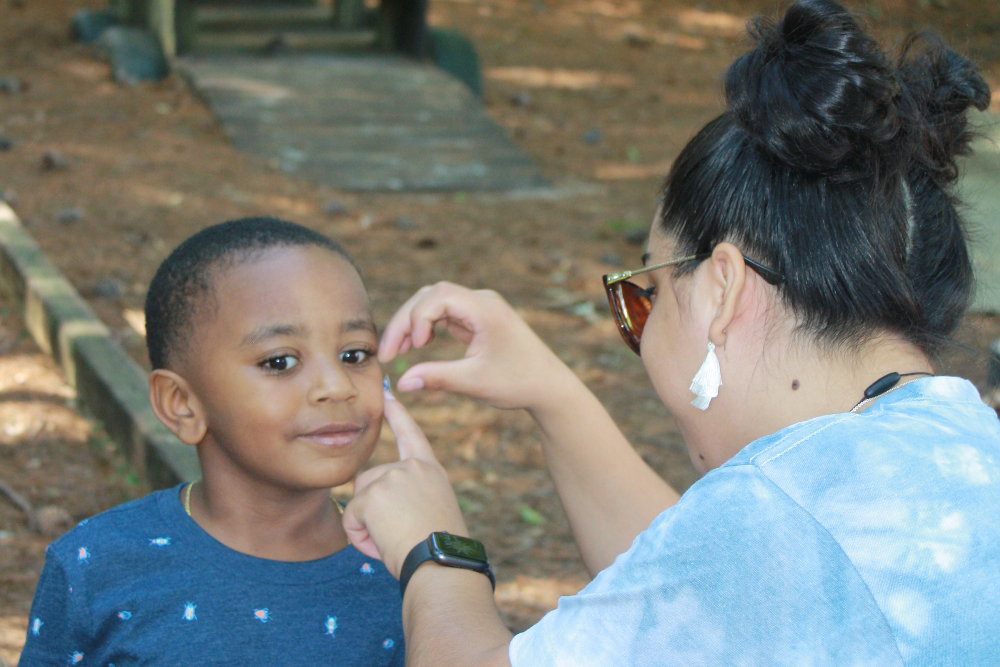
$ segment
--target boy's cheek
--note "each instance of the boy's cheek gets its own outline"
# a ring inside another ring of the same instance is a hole
[[[384,458],[384,453],[380,450],[385,444],[382,438],[383,429],[385,429],[384,421],[381,412],[373,418],[368,429],[367,440],[365,449],[362,453],[363,459],[360,463],[359,470],[367,464],[370,464],[373,456],[379,459]],[[380,453],[376,456],[377,449]]]
[[[374,364],[373,370],[366,374],[364,390],[365,403],[369,406],[368,411],[373,423],[376,420],[381,420],[384,408],[384,399],[383,376],[381,368],[378,364]]]

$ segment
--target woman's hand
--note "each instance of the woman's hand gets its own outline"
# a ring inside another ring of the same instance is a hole
[[[572,381],[577,379],[498,293],[486,290],[473,291],[451,283],[443,282],[421,289],[400,308],[390,321],[382,337],[377,356],[383,364],[413,348],[423,347],[433,339],[435,324],[444,323],[450,333],[467,346],[465,357],[459,360],[420,363],[404,373],[396,385],[400,391],[413,391],[423,388],[450,391],[476,398],[499,408],[535,408],[553,397],[553,387],[559,384],[563,376]]]
[[[443,323],[454,336],[468,346],[464,359],[421,363],[406,371],[396,385],[400,390],[437,389],[471,396],[500,408],[527,408],[543,431],[543,453],[587,568],[594,574],[609,565],[659,513],[677,501],[679,495],[652,471],[626,440],[599,401],[499,295],[491,291],[473,291],[447,282],[422,288],[398,310],[389,323],[380,343],[379,360],[384,363],[412,348],[420,348],[432,340],[436,323]],[[395,555],[385,553],[393,534],[378,532],[391,523],[400,531],[410,530],[407,523],[418,519],[409,511],[419,502],[443,525],[457,516],[457,504],[446,477],[421,435],[400,443],[400,450],[413,452],[396,467],[382,466],[360,476],[358,482],[374,486],[374,479],[389,470],[409,473],[391,484],[391,492],[400,494],[397,500],[378,499],[379,512],[357,512],[358,531],[350,539],[364,552],[363,525],[368,521],[368,531],[392,572]],[[398,545],[390,545],[405,554],[432,530],[455,530],[422,524]],[[401,435],[403,408],[387,398],[386,415],[394,432]],[[364,492],[363,501],[377,494]]]
[[[403,562],[411,549],[436,531],[469,536],[446,472],[436,459],[425,436],[401,404],[386,390],[384,415],[396,438],[400,456],[399,462],[379,466],[358,475],[355,482],[355,495],[344,511],[343,524],[350,541],[362,553],[382,560],[392,575],[399,578]],[[419,568],[412,576],[403,601],[403,624],[406,636],[407,664],[420,667],[444,664],[459,667],[510,667],[508,656],[511,635],[500,619],[488,580],[480,574],[461,569],[428,565]]]
[[[355,481],[355,495],[345,510],[343,524],[349,540],[360,552],[383,561],[389,571],[398,578],[403,561],[411,549],[435,531],[445,531],[453,534],[469,536],[446,471],[436,459],[426,437],[401,403],[386,390],[384,414],[396,438],[401,461],[375,467],[359,474]]]

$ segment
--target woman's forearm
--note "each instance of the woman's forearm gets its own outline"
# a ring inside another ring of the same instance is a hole
[[[510,667],[509,646],[512,635],[501,621],[488,579],[480,573],[427,563],[416,570],[408,585],[403,606],[403,622],[406,639],[406,667]]]
[[[543,449],[546,461],[588,571],[593,575],[610,565],[616,556],[627,550],[636,536],[647,527],[657,515],[677,502],[680,495],[652,470],[632,447],[600,402],[567,367],[564,372],[548,384],[551,389],[546,398],[529,409],[545,436]]]

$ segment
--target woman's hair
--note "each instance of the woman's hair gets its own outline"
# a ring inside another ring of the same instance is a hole
[[[681,255],[707,253],[722,241],[734,242],[748,256],[786,276],[779,292],[804,331],[830,344],[863,340],[881,331],[895,332],[933,355],[953,331],[967,307],[973,288],[973,275],[961,221],[951,189],[959,174],[955,158],[968,152],[970,134],[965,113],[971,105],[984,110],[990,101],[990,88],[970,61],[950,50],[936,34],[922,34],[908,39],[895,66],[847,9],[830,0],[796,0],[777,24],[759,17],[748,26],[757,46],[730,65],[725,84],[728,110],[705,126],[687,145],[673,165],[664,188],[659,225],[678,242]]]

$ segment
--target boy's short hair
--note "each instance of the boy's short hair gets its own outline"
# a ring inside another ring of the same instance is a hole
[[[271,248],[294,246],[315,246],[333,251],[355,266],[344,248],[334,240],[320,233],[297,224],[270,217],[250,217],[225,222],[205,228],[182,242],[161,264],[152,280],[145,300],[146,340],[149,357],[153,369],[166,368],[184,355],[187,342],[194,327],[195,316],[202,300],[212,289],[213,271],[245,261]]]

